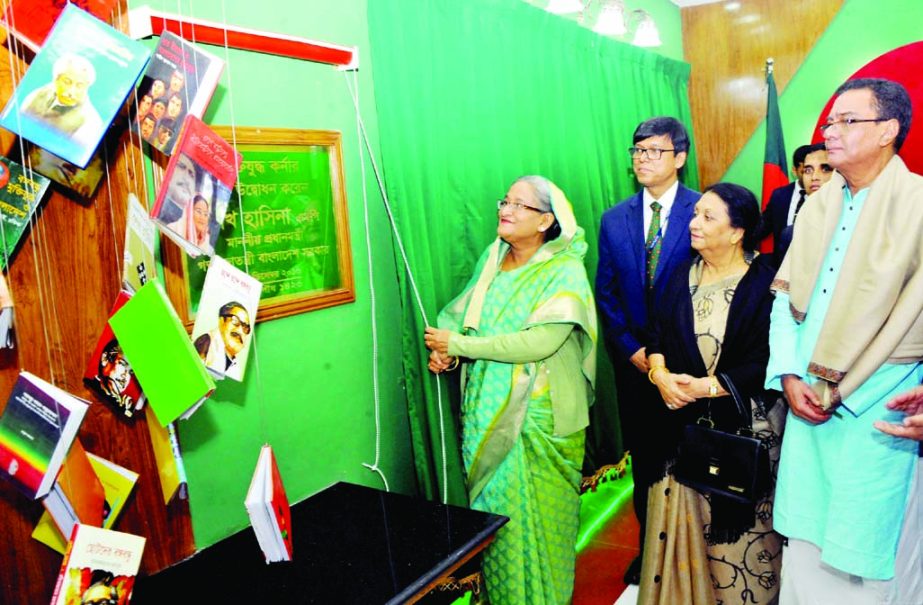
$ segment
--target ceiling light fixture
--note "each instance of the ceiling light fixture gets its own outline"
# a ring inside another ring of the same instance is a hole
[[[580,0],[550,0],[545,10],[548,12],[561,15],[582,12],[585,8],[585,4]]]
[[[625,7],[622,0],[601,0],[601,6],[593,31],[602,35],[609,36],[619,36],[624,35],[627,31],[625,16]]]
[[[645,10],[637,9],[630,14],[632,18],[638,18],[638,22],[632,42],[633,45],[641,47],[658,47],[662,44],[657,27],[652,17]]]

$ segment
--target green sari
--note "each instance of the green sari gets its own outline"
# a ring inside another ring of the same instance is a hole
[[[573,326],[563,343],[551,356],[517,364],[483,359],[468,359],[463,371],[462,450],[472,508],[507,515],[511,519],[485,553],[483,569],[488,597],[492,604],[569,603],[573,589],[576,539],[579,520],[579,490],[589,406],[593,395],[596,329],[595,306],[583,264],[587,245],[565,197],[552,185],[552,206],[563,233],[543,246],[527,264],[506,273],[499,269],[509,246],[498,239],[484,253],[466,290],[439,315],[439,326],[465,335],[489,338],[552,324]]]

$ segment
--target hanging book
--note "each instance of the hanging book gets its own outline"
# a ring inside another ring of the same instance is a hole
[[[138,380],[108,322],[104,326],[101,335],[85,369],[84,384],[103,401],[113,406],[127,417],[131,417],[135,411],[143,407],[144,397]],[[110,312],[110,316],[117,312],[131,297],[130,292],[120,291]]]
[[[86,455],[95,474],[102,486],[104,493],[102,524],[103,529],[111,529],[119,516],[138,479],[138,474],[117,464],[101,457],[88,452]],[[64,555],[68,541],[65,536],[69,536],[70,532],[63,535],[46,509],[33,532],[32,537]],[[47,501],[53,490],[43,502],[47,505]],[[57,482],[61,480],[60,474]],[[75,440],[75,445],[80,442]],[[62,466],[62,475],[64,471]]]
[[[80,168],[86,167],[108,127],[133,87],[150,54],[147,48],[73,5],[67,5],[1,114],[0,125]]]
[[[135,579],[139,568],[146,540],[140,536],[79,524],[74,527],[62,564],[50,605],[93,604],[110,604],[127,605],[130,601]]]
[[[215,383],[196,352],[188,335],[159,282],[151,280],[110,317],[109,323],[139,381],[147,400],[161,424],[165,426],[180,417],[186,418],[192,414],[215,389]]]
[[[137,91],[137,103],[134,115],[133,128],[140,133],[142,138],[167,155],[171,155],[175,146],[178,132],[187,114],[201,118],[215,90],[224,67],[224,61],[212,54],[170,32],[164,31],[148,65]]]
[[[47,178],[35,173],[27,174],[22,165],[0,156],[0,215],[2,215],[2,239],[0,239],[0,270],[5,270],[22,237],[46,191],[50,182]]]
[[[86,168],[81,168],[36,145],[29,145],[28,157],[34,171],[54,181],[72,191],[82,198],[89,199],[95,192],[106,169],[103,161],[102,154],[99,150],[94,154]]]
[[[263,552],[267,562],[291,561],[293,553],[290,507],[271,446],[265,444],[261,450],[257,465],[246,497],[245,504],[259,544]]]
[[[136,292],[148,281],[156,277],[155,247],[156,243],[156,227],[140,201],[134,193],[129,193],[128,202],[122,284],[129,291]]]
[[[213,256],[210,262],[204,283],[192,335],[194,345],[199,355],[213,375],[220,379],[226,377],[239,381],[243,380],[262,287],[262,283],[218,256]]]
[[[9,0],[6,4],[6,10],[3,15],[3,23],[9,30],[33,52],[38,52],[66,4],[74,4],[87,11],[96,17],[107,22],[111,21],[111,17],[117,6],[117,0],[76,0],[66,3],[59,0]]]
[[[168,504],[177,496],[182,500],[186,500],[188,483],[175,424],[171,423],[165,427],[161,426],[155,415],[148,410],[146,415],[149,432],[161,486],[164,505]]]
[[[62,535],[70,536],[75,524],[79,523],[101,527],[103,523],[105,502],[104,488],[95,472],[88,455],[81,444],[79,439],[75,439],[62,466],[59,474],[51,490],[42,502]]]
[[[46,495],[53,483],[88,408],[88,403],[25,371],[21,371],[0,419],[0,475],[11,480],[25,493],[33,499]]]
[[[0,349],[7,348],[14,349],[14,340],[13,336],[14,322],[14,305],[5,276],[0,271]]]
[[[163,232],[193,257],[203,254],[212,255],[237,176],[242,157],[229,143],[217,135],[199,119],[193,116],[187,116],[173,155],[169,162],[151,214],[154,219],[164,227]]]

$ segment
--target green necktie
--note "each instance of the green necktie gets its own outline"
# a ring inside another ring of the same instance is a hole
[[[646,267],[647,283],[649,288],[653,287],[655,273],[661,250],[662,238],[660,233],[661,215],[660,215],[662,207],[657,201],[653,201],[650,206],[653,212],[645,243],[646,255]]]

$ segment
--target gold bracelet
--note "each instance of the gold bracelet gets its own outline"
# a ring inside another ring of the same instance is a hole
[[[453,371],[459,367],[460,363],[460,359],[458,356],[454,356],[454,361],[450,366],[446,368],[446,371]]]
[[[656,384],[653,378],[654,372],[658,370],[664,370],[670,372],[665,365],[658,365],[651,368],[648,372],[648,378],[651,383],[656,385]]]
[[[710,375],[710,380],[709,389],[708,393],[709,397],[713,398],[717,396],[719,386],[720,386],[718,381],[716,377]]]

